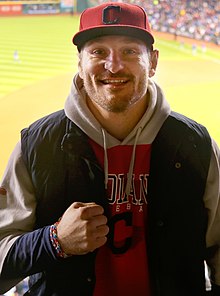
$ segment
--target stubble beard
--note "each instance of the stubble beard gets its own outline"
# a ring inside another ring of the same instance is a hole
[[[95,92],[94,87],[90,85],[90,83],[84,81],[84,87],[87,94],[87,98],[95,105],[100,107],[106,111],[114,113],[123,113],[127,111],[131,106],[135,104],[146,95],[147,89],[147,84],[145,79],[143,79],[138,88],[138,91],[136,91],[136,94],[134,88],[131,92],[131,95],[121,97],[117,95],[117,91],[110,93],[107,94]]]

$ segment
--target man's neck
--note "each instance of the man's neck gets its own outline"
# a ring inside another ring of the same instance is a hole
[[[117,113],[111,112],[109,112],[101,108],[96,105],[94,105],[93,101],[89,100],[87,102],[88,106],[90,110],[105,130],[114,137],[121,141],[124,140],[137,124],[140,120],[146,111],[148,104],[148,96],[146,96],[134,105],[129,109],[124,112]]]

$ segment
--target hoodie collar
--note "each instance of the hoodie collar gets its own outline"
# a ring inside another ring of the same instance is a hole
[[[138,143],[152,143],[163,123],[170,113],[170,107],[164,96],[163,92],[158,85],[149,79],[149,83],[148,90],[150,94],[150,98],[147,110],[141,119],[136,126],[126,138],[122,141],[119,140],[110,135],[106,130],[105,133],[108,140],[107,143],[107,148],[113,147],[117,145],[131,145],[134,143],[137,132],[140,127],[143,129],[139,137]],[[100,145],[103,146],[102,131],[102,127],[93,115],[89,109],[86,103],[86,96],[82,81],[78,74],[74,78],[70,93],[65,103],[65,110],[66,116],[78,126],[85,133],[93,140]]]
[[[150,94],[150,98],[147,110],[132,132],[122,141],[120,141],[107,133],[93,115],[86,104],[86,96],[82,81],[77,74],[74,78],[70,93],[65,104],[65,112],[68,118],[72,121],[90,138],[104,148],[104,164],[105,186],[107,190],[108,180],[108,153],[107,149],[119,145],[133,145],[133,149],[128,173],[127,174],[127,182],[125,192],[128,196],[130,193],[131,185],[136,153],[136,148],[138,144],[151,144],[159,131],[163,123],[170,113],[170,107],[166,100],[160,87],[150,80],[149,83],[148,90]]]

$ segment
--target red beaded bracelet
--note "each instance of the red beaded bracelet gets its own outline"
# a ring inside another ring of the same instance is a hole
[[[70,256],[66,254],[62,249],[58,240],[57,233],[57,226],[59,223],[59,221],[50,226],[50,239],[52,244],[56,251],[57,256],[62,258],[66,258]]]

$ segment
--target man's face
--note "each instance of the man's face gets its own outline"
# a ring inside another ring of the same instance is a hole
[[[146,96],[148,84],[148,77],[153,76],[152,67],[156,68],[157,55],[154,54],[154,61],[152,64],[152,57],[145,44],[145,43],[138,39],[124,36],[116,36],[104,36],[87,42],[80,52],[79,61],[79,74],[83,81],[84,85],[89,101],[98,108],[101,108],[109,112],[124,112],[133,106],[138,101]]]

